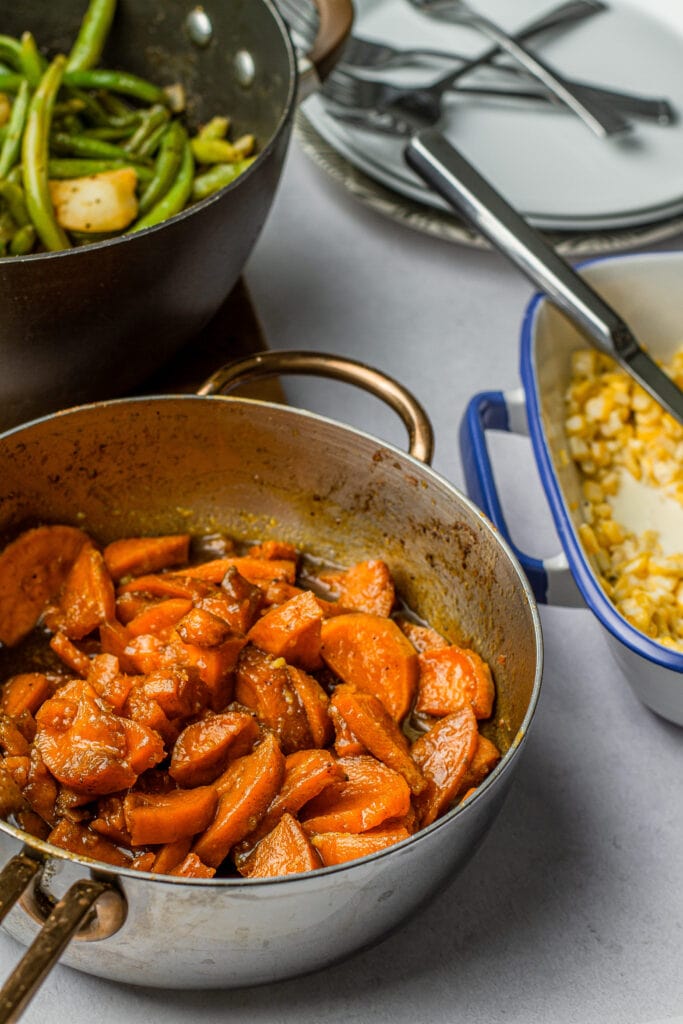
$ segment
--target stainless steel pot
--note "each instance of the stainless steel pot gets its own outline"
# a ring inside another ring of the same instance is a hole
[[[242,538],[285,537],[318,557],[346,563],[382,553],[408,605],[439,629],[476,647],[493,666],[498,691],[492,730],[505,753],[498,767],[470,800],[418,834],[385,851],[349,864],[273,880],[218,879],[193,881],[145,874],[87,861],[41,842],[6,823],[0,823],[0,850],[11,860],[0,877],[0,899],[5,909],[18,902],[5,925],[22,944],[37,942],[0,996],[18,1006],[84,919],[85,923],[63,954],[63,962],[77,969],[130,983],[186,988],[247,986],[278,980],[321,968],[383,937],[448,883],[472,854],[504,801],[540,694],[542,650],[539,617],[527,582],[511,551],[478,508],[417,458],[431,456],[431,431],[419,405],[398,384],[359,364],[311,354],[267,353],[247,361],[249,373],[324,372],[381,392],[410,424],[412,456],[361,432],[303,411],[252,400],[211,395],[244,373],[245,366],[218,372],[198,396],[127,399],[80,407],[32,423],[0,436],[0,529],[9,535],[35,520],[79,522],[103,542],[134,532],[225,529]],[[52,907],[47,937],[35,937]]]
[[[266,220],[278,184],[289,141],[297,91],[297,64],[285,26],[272,0],[205,0],[201,6],[189,0],[119,0],[102,65],[124,68],[164,85],[181,80],[188,94],[188,120],[195,126],[215,114],[230,115],[236,133],[252,132],[258,140],[259,156],[247,171],[226,188],[159,225],[135,234],[58,252],[0,259],[0,430],[66,406],[129,393],[199,331],[216,312],[234,286]],[[19,36],[26,29],[32,30],[40,46],[52,53],[69,51],[88,1],[0,0],[1,32]],[[328,68],[351,24],[351,0],[319,0],[321,28],[313,56],[323,70]],[[199,9],[212,28],[209,44],[198,46],[188,28],[188,18]]]

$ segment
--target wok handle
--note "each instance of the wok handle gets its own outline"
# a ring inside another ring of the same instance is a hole
[[[329,354],[294,351],[271,350],[231,362],[218,369],[198,390],[198,395],[210,395],[230,392],[240,385],[254,379],[287,374],[297,374],[327,377],[353,384],[381,399],[398,413],[408,431],[410,455],[422,462],[429,464],[433,454],[433,430],[426,412],[411,392],[389,376],[360,362]]]
[[[69,941],[81,930],[81,937],[87,939],[105,938],[117,931],[125,918],[125,903],[122,895],[110,883],[93,879],[81,879],[72,885],[63,898],[56,903],[47,917],[40,931],[0,991],[0,1024],[14,1024],[19,1018],[42,982],[57,961]],[[21,852],[8,862],[0,874],[0,921],[43,871],[43,862]],[[40,916],[35,911],[31,916]],[[100,906],[94,907],[99,900]]]
[[[460,426],[460,450],[468,496],[484,511],[513,550],[526,574],[534,594],[539,603],[572,607],[583,606],[584,602],[571,574],[564,552],[550,558],[540,559],[527,554],[514,545],[505,517],[495,481],[486,438],[486,431],[496,430],[526,435],[526,407],[523,393],[517,391],[505,393],[495,391],[476,394],[469,402]]]
[[[315,0],[320,17],[320,27],[313,50],[308,56],[316,68],[318,77],[321,81],[330,73],[340,56],[352,27],[354,12],[351,0]]]

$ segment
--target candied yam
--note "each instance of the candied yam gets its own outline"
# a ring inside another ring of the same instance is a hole
[[[250,557],[261,559],[274,560],[287,560],[296,562],[298,558],[298,550],[294,545],[288,542],[276,540],[267,540],[251,547],[248,553]]]
[[[320,655],[322,612],[312,592],[305,591],[288,600],[283,604],[272,608],[253,625],[247,635],[251,643],[277,657],[283,657],[289,662],[311,671],[321,667],[322,663]]]
[[[117,867],[126,867],[131,865],[131,859],[115,845],[93,831],[89,827],[71,821],[66,818],[62,818],[47,836],[47,841],[74,854],[111,864]]]
[[[213,819],[218,800],[215,790],[210,785],[187,790],[179,789],[159,794],[132,792],[126,795],[123,802],[125,820],[133,846],[172,843],[203,831]]]
[[[255,718],[249,713],[236,711],[228,711],[218,714],[214,714],[187,726],[179,736],[173,748],[168,774],[180,785],[186,787],[205,785],[214,781],[225,768],[228,760],[244,756],[250,751],[259,735],[259,727]]]
[[[134,636],[149,634],[156,636],[162,639],[167,639],[170,629],[174,628],[192,608],[192,602],[190,598],[179,597],[162,600],[153,604],[148,604],[126,623],[129,635]]]
[[[131,689],[123,709],[122,713],[127,719],[136,722],[158,734],[163,739],[164,745],[172,746],[177,738],[180,727],[172,723],[156,700],[147,696],[141,688],[137,686]]]
[[[178,653],[173,650],[170,644],[150,634],[144,634],[130,639],[124,648],[123,657],[132,668],[134,673],[145,674],[172,666],[178,661]]]
[[[104,563],[101,553],[90,543],[82,547],[68,573],[61,590],[59,608],[59,619],[62,631],[72,640],[79,640],[91,633],[102,623],[115,617],[115,596],[113,583]]]
[[[10,816],[15,815],[26,806],[19,786],[4,762],[0,759],[0,818],[7,820]]]
[[[358,834],[339,832],[330,832],[311,835],[311,843],[320,855],[323,865],[327,866],[344,863],[381,851],[409,837],[411,833],[403,825],[386,825]]]
[[[49,601],[55,598],[82,547],[90,542],[86,534],[75,527],[56,525],[38,527],[26,531],[5,547],[0,556],[0,642],[8,646],[14,646],[34,628]]]
[[[200,858],[194,853],[188,853],[181,863],[168,872],[174,876],[192,878],[212,878],[215,874],[215,868],[209,866],[202,862]]]
[[[304,873],[321,866],[320,857],[312,845],[305,831],[292,815],[285,813],[273,830],[264,837],[242,867],[242,873],[249,878],[279,877],[284,875]]]
[[[493,681],[489,667],[476,652],[453,645],[419,654],[419,678],[415,712],[439,717],[447,715],[465,705],[470,705],[478,719],[489,718],[492,712],[495,693]]]
[[[440,649],[449,646],[449,641],[434,629],[430,627],[419,624],[403,616],[398,616],[396,621],[404,635],[408,638],[419,653]]]
[[[342,717],[334,706],[330,704],[329,712],[334,728],[335,733],[334,744],[335,751],[340,758],[352,756],[356,756],[368,753],[367,749],[351,730],[346,720]]]
[[[213,601],[205,606],[223,618],[235,633],[246,634],[256,619],[264,603],[264,596],[259,587],[247,581],[234,565],[229,567],[221,581],[221,592],[223,599],[219,610],[215,608]]]
[[[156,604],[159,599],[151,599],[142,594],[130,592],[123,593],[119,593],[116,599],[116,619],[125,626],[142,612],[152,606]],[[175,600],[189,600],[186,598],[172,598]]]
[[[255,711],[258,720],[275,732],[279,739],[285,754],[312,746],[312,737],[305,710],[291,683],[287,666],[283,659],[277,659],[249,644],[241,654],[237,669],[235,692],[235,699],[241,704]]]
[[[26,783],[22,790],[22,794],[34,812],[48,824],[54,824],[55,818],[55,805],[58,794],[58,787],[56,781],[45,765],[37,748],[33,747],[30,752],[29,768]]]
[[[354,833],[363,832],[376,827],[388,820],[405,816],[410,808],[410,790],[403,777],[369,755],[338,759],[347,777],[345,781],[333,781],[301,811],[300,818],[309,833],[340,831]]]
[[[479,733],[477,740],[477,744],[472,761],[463,778],[458,795],[463,794],[461,799],[465,798],[467,790],[474,789],[481,784],[484,780],[493,770],[501,759],[501,754],[496,745]]]
[[[232,699],[234,687],[234,675],[242,651],[246,643],[246,638],[232,635],[217,647],[207,648],[191,644],[184,644],[177,636],[173,643],[182,663],[195,672],[208,691],[210,707],[215,711],[222,711]]]
[[[323,659],[342,681],[369,691],[379,698],[396,721],[401,722],[411,708],[418,681],[418,663],[416,651],[392,619],[364,613],[351,613],[324,620],[322,627],[322,644],[321,651]]]
[[[96,832],[116,844],[116,845],[130,847],[132,840],[126,824],[122,795],[117,794],[101,798],[97,802],[96,817],[91,820],[90,827]]]
[[[209,610],[201,607],[192,607],[177,621],[176,630],[183,642],[204,647],[212,647],[224,641],[231,632],[231,628],[227,622]]]
[[[414,795],[420,793],[426,788],[426,780],[409,754],[407,740],[380,700],[371,693],[353,688],[346,683],[336,688],[332,696],[331,703],[347,724],[354,735],[374,757],[404,777]]]
[[[364,612],[375,615],[386,617],[390,614],[395,602],[395,590],[391,573],[386,563],[378,559],[360,562],[343,572],[322,574],[320,578],[338,598],[340,603],[350,611]]]
[[[134,662],[126,653],[126,648],[132,639],[126,627],[116,619],[101,625],[99,629],[100,645],[102,653],[114,655],[117,659],[121,670],[126,673],[135,673],[137,668]]]
[[[144,696],[151,700],[155,700],[169,719],[186,717],[199,711],[201,707],[196,683],[185,668],[175,665],[167,668],[158,669],[147,674],[141,679],[135,681],[135,685]]]
[[[257,586],[263,586],[274,580],[282,579],[294,584],[296,575],[296,563],[291,560],[286,560],[263,559],[246,556],[217,559],[184,569],[183,574],[189,579],[203,580],[217,584],[222,582],[227,572],[234,567],[250,583]]]
[[[218,867],[227,856],[233,846],[256,828],[281,786],[284,775],[285,761],[276,738],[268,733],[254,752],[233,762],[215,786],[220,798],[214,820],[196,842],[193,851],[204,863],[212,867]]]
[[[306,672],[288,664],[287,669],[290,682],[304,708],[312,738],[312,746],[321,748],[329,744],[333,736],[333,726],[329,711],[329,697],[318,681]]]
[[[87,681],[97,693],[101,697],[119,714],[123,709],[134,681],[121,673],[118,658],[110,654],[100,654],[91,659],[87,677]]]
[[[210,592],[210,586],[202,581],[189,578],[184,573],[150,574],[138,577],[118,585],[118,601],[124,596],[132,593],[140,597],[165,598],[187,598],[191,600],[198,600]]]
[[[51,692],[53,687],[53,682],[46,674],[37,672],[18,674],[7,680],[2,686],[2,698],[0,702],[0,706],[5,713],[14,719],[27,711],[33,715]]]
[[[190,850],[192,843],[192,837],[185,837],[174,842],[161,845],[155,855],[153,865],[149,870],[156,874],[164,874],[169,873],[183,862]]]
[[[6,713],[0,711],[0,750],[3,754],[11,756],[28,756],[30,747],[28,741],[16,724]]]
[[[119,581],[123,576],[151,573],[185,563],[188,559],[190,538],[189,534],[150,537],[125,538],[111,543],[105,547],[103,554],[105,563],[110,574],[115,581]]]
[[[64,663],[68,667],[84,678],[88,676],[90,669],[90,658],[82,651],[62,632],[57,632],[50,639],[49,644],[52,649]]]
[[[155,854],[150,851],[146,851],[136,855],[130,863],[130,867],[135,870],[146,872],[152,872],[155,861]]]
[[[421,826],[430,824],[450,807],[458,792],[474,757],[478,740],[477,721],[470,706],[465,706],[438,721],[431,729],[412,744],[411,753],[423,774],[432,784],[416,800]]]

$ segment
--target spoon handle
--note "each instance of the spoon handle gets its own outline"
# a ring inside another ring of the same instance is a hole
[[[416,133],[406,147],[405,158],[410,167],[497,248],[522,270],[531,281],[588,336],[598,349],[610,355],[679,421],[683,423],[683,393],[640,347],[630,329],[616,312],[552,247],[449,142],[438,129],[429,128]]]

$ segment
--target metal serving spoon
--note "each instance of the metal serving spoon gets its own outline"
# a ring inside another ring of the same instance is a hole
[[[523,271],[537,287],[585,333],[596,348],[608,354],[679,422],[683,424],[683,392],[640,346],[631,330],[616,312],[552,247],[449,142],[436,128],[425,128],[414,133],[403,152],[409,166],[498,249]]]

